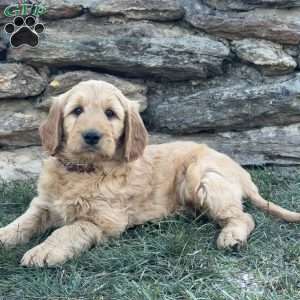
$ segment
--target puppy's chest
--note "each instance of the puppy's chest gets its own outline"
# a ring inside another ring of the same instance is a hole
[[[71,222],[78,218],[87,217],[100,216],[109,210],[126,210],[132,200],[139,197],[143,194],[143,189],[136,186],[130,186],[127,176],[112,176],[96,175],[82,174],[84,175],[71,174],[71,176],[65,176],[59,180],[54,180],[54,183],[43,186],[44,192],[48,193],[48,198],[52,209],[67,223]]]

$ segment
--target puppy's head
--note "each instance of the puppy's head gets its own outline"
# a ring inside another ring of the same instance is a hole
[[[86,161],[124,159],[131,162],[141,156],[147,143],[147,133],[142,120],[138,112],[136,103],[127,99],[120,90],[108,83],[101,81],[90,80],[78,84],[67,92],[55,98],[47,119],[40,127],[40,134],[43,146],[47,150],[49,154],[54,155],[62,154],[66,158]]]

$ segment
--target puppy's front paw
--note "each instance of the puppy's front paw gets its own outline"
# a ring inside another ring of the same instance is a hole
[[[0,228],[0,247],[9,248],[11,248],[17,245],[18,241],[18,232],[10,228],[2,227],[4,228]]]
[[[30,267],[51,267],[62,264],[68,259],[68,255],[67,254],[64,250],[60,249],[57,247],[50,247],[46,245],[41,244],[33,248],[25,253],[21,261],[21,265],[23,266]]]
[[[217,246],[219,249],[224,248],[240,247],[247,243],[247,235],[245,235],[243,231],[238,228],[224,228],[219,235],[217,241]]]

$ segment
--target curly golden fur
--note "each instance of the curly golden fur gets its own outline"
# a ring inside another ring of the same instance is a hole
[[[50,155],[44,162],[38,185],[38,196],[33,199],[27,211],[13,222],[0,230],[0,242],[6,247],[12,247],[27,242],[33,235],[42,233],[49,228],[57,228],[45,241],[25,253],[21,262],[23,266],[51,266],[60,264],[110,237],[119,235],[130,226],[161,218],[189,208],[206,213],[222,227],[216,245],[221,248],[244,244],[254,227],[254,222],[251,216],[243,211],[241,198],[249,198],[256,206],[284,220],[294,222],[300,221],[300,214],[282,208],[263,199],[246,171],[227,156],[212,149],[205,145],[191,142],[180,142],[147,146],[147,132],[140,117],[135,103],[127,99],[116,87],[104,82],[91,80],[78,84],[69,91],[55,99],[47,120],[39,129],[43,145]]]

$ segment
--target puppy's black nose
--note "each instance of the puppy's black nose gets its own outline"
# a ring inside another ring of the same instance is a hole
[[[99,141],[101,137],[101,135],[98,131],[94,130],[91,130],[84,132],[82,135],[86,144],[91,145],[96,145]]]

